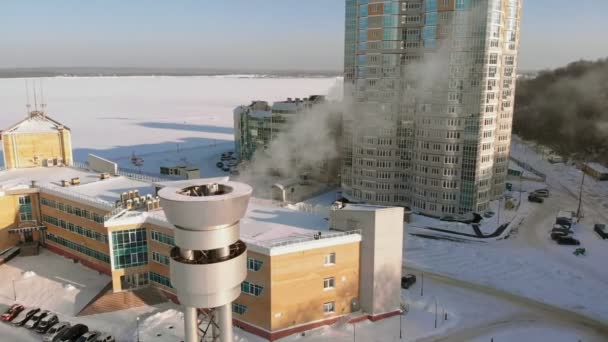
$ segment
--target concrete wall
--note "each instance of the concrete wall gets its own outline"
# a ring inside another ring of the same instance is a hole
[[[111,175],[116,175],[118,172],[118,164],[92,154],[89,154],[87,159],[89,166],[93,171],[103,173],[108,173]]]
[[[377,315],[398,310],[400,306],[400,283],[402,263],[403,237],[403,208],[393,207],[356,206],[352,208],[346,207],[332,211],[330,224],[332,228],[345,231],[360,229],[362,236],[360,259],[360,304],[363,311],[372,315]]]

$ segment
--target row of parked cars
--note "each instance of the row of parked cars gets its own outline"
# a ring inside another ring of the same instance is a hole
[[[39,308],[30,308],[28,311],[22,304],[12,304],[0,317],[1,321],[32,330],[42,335],[42,341],[49,342],[115,342],[114,337],[110,335],[101,333],[97,331],[89,331],[89,328],[83,324],[78,324],[72,325],[67,322],[60,322],[58,315],[46,310],[42,310]]]
[[[574,222],[574,214],[569,211],[560,211],[557,216],[555,223],[551,231],[550,235],[552,240],[556,241],[559,245],[580,245],[580,241],[574,238],[573,235],[572,226]]]
[[[233,175],[237,175],[239,174],[238,170],[234,169],[237,165],[237,159],[234,155],[234,152],[231,151],[222,153],[221,157],[221,161],[217,162],[216,166],[221,169],[225,172],[229,172]]]

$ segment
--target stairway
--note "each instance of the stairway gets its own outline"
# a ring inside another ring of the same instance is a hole
[[[159,304],[167,301],[167,299],[160,290],[150,287],[131,291],[113,292],[111,286],[103,290],[101,295],[95,298],[79,312],[78,316],[83,316],[123,310],[135,307]]]

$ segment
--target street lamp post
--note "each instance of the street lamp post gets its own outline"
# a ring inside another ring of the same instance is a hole
[[[579,221],[581,217],[581,209],[582,201],[583,189],[585,178],[585,172],[583,169],[582,179],[579,192],[579,200],[578,202],[577,217]]]
[[[14,301],[16,301],[16,294],[15,279],[12,279],[12,285],[13,289]]]
[[[435,320],[434,325],[436,329],[437,327],[437,299],[435,296],[434,300],[435,298]]]
[[[421,272],[421,296],[423,296],[424,282],[424,272]]]
[[[137,325],[137,330],[136,328],[137,334],[137,342],[140,342],[139,331],[139,322],[140,318],[139,315],[136,319]]]

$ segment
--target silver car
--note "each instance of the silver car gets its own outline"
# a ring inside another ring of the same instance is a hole
[[[55,340],[55,338],[71,327],[70,323],[66,322],[59,322],[52,326],[42,338],[43,342],[51,342]]]

